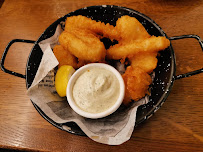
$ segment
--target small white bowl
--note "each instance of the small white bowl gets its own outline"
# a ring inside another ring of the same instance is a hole
[[[125,87],[123,79],[120,73],[113,67],[107,64],[101,63],[90,63],[92,64],[88,64],[78,69],[71,77],[68,83],[67,89],[66,92],[67,99],[70,106],[76,113],[84,117],[89,118],[95,119],[104,117],[109,115],[116,111],[120,106],[123,100],[125,92]],[[120,88],[120,94],[117,100],[114,105],[105,111],[100,113],[91,113],[84,111],[78,107],[74,100],[72,91],[74,86],[75,82],[81,74],[91,68],[96,68],[94,67],[103,68],[110,71],[115,75],[119,82]]]

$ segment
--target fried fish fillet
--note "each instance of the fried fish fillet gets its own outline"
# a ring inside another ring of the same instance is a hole
[[[145,39],[150,37],[150,36],[144,27],[136,18],[125,15],[118,19],[116,23],[116,27],[117,31],[119,31],[121,38],[120,42],[121,41],[128,41],[141,39]]]
[[[93,34],[89,31],[85,30],[81,30],[76,28],[68,32],[69,31],[64,31],[59,37],[59,42],[65,49],[69,50],[71,54],[72,54],[80,60],[82,60],[92,62],[96,62],[104,60],[104,59],[106,55],[106,50],[103,43]]]
[[[67,17],[65,24],[65,29],[66,31],[70,31],[74,28],[79,28],[81,30],[88,30],[93,33],[94,33],[100,38],[105,37],[111,39],[111,40],[116,39],[116,40],[120,39],[120,35],[113,25],[108,24],[110,23],[105,24],[104,22],[92,20],[91,18],[88,18],[84,16],[78,15],[79,16],[75,16]]]
[[[115,45],[111,47],[107,50],[107,57],[111,59],[124,59],[127,57],[131,57],[138,53],[151,53],[160,51],[165,49],[170,45],[170,41],[165,37],[160,36],[156,37],[157,36],[151,36],[151,37],[146,39],[140,40],[135,40],[127,42],[120,43]]]
[[[59,62],[59,67],[63,65],[70,65],[74,68],[77,68],[77,61],[76,57],[72,55],[69,51],[64,49],[62,45],[57,45],[53,48],[53,52]]]
[[[138,67],[144,70],[145,72],[150,73],[156,68],[157,64],[158,61],[156,57],[157,55],[157,53],[155,52],[153,53],[139,53],[134,56],[131,58],[129,58],[130,62],[130,64],[133,68]]]
[[[136,101],[142,98],[147,94],[149,94],[148,87],[149,89],[149,86],[152,82],[152,80],[149,74],[148,74],[140,68],[138,67],[132,68],[134,67],[128,66],[126,72],[122,75],[125,85],[125,96],[123,102],[126,105],[132,101],[132,100]]]

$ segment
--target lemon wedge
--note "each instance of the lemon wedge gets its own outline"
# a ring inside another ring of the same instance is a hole
[[[57,72],[55,78],[55,86],[56,90],[60,97],[65,97],[66,95],[66,90],[68,82],[70,78],[75,71],[75,70],[72,66],[66,65],[64,65],[60,67]]]

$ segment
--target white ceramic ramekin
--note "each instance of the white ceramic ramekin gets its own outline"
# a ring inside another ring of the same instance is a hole
[[[88,64],[78,69],[71,77],[68,83],[67,89],[66,92],[67,99],[70,106],[76,113],[84,117],[89,118],[95,119],[104,117],[109,115],[116,111],[120,106],[123,100],[125,93],[125,87],[123,79],[120,73],[113,67],[107,64],[101,63],[91,63],[93,64]],[[117,100],[114,105],[105,111],[100,113],[89,113],[85,111],[84,111],[78,107],[74,100],[72,92],[75,82],[80,75],[87,70],[95,67],[102,68],[103,68],[110,71],[115,75],[119,82],[120,88],[120,94]]]

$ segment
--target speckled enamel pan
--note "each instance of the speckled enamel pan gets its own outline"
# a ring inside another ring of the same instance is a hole
[[[1,69],[5,72],[25,79],[27,88],[31,86],[41,60],[43,54],[38,44],[39,42],[52,36],[54,33],[57,26],[61,21],[65,21],[67,17],[77,15],[81,15],[89,17],[95,20],[100,21],[114,25],[116,24],[117,19],[124,15],[128,15],[137,18],[143,25],[149,33],[150,35],[161,36],[167,36],[161,28],[151,19],[143,14],[131,9],[123,7],[115,6],[101,5],[103,6],[92,6],[83,8],[70,13],[60,18],[48,27],[40,37],[37,41],[17,39],[12,40],[8,45],[5,50],[1,60]],[[150,100],[148,104],[143,105],[138,108],[135,127],[136,126],[153,115],[161,106],[164,102],[168,96],[172,87],[174,80],[187,77],[203,72],[203,69],[198,70],[184,74],[176,76],[175,73],[176,66],[175,61],[175,55],[171,44],[168,48],[160,52],[160,56],[158,58],[158,64],[155,70],[155,78],[152,85]],[[27,61],[26,72],[26,76],[9,70],[4,67],[4,62],[8,51],[11,45],[16,42],[34,43],[33,47]],[[33,103],[33,104],[36,109],[41,115],[44,118],[53,125],[63,130],[64,130],[62,126],[65,125],[69,128],[68,132],[79,135],[85,135],[82,131],[76,124],[71,122],[64,124],[60,124],[56,123],[47,116],[41,110],[37,105]],[[203,43],[199,36],[195,35],[184,35],[180,36],[170,37],[169,40],[174,40],[186,38],[194,38],[198,40],[202,49],[203,49]]]

